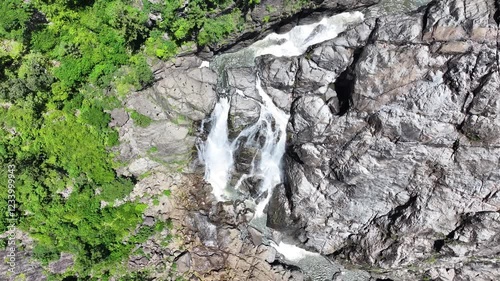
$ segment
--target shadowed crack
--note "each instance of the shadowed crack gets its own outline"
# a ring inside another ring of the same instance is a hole
[[[479,85],[468,94],[472,94],[473,99],[477,96],[493,74],[494,72],[491,68],[488,73],[483,76],[479,79]],[[471,114],[470,111],[471,111],[473,106],[474,106],[474,102],[472,101],[467,107],[464,112],[466,116],[465,117],[461,123],[457,126],[457,131],[467,136],[467,135],[464,131],[463,126],[464,128],[465,123]]]
[[[425,11],[423,15],[422,26],[422,30],[421,34],[422,38],[421,39],[423,40],[425,32],[427,28],[428,21],[428,17],[430,12],[430,10],[436,3],[436,1],[430,1],[425,7]]]
[[[337,115],[342,116],[346,114],[349,110],[353,102],[352,97],[356,80],[355,68],[366,46],[373,43],[376,32],[379,26],[379,19],[376,19],[375,25],[370,34],[368,38],[365,46],[358,48],[354,50],[353,60],[351,64],[341,73],[334,83],[334,87],[339,101],[339,111]]]
[[[496,0],[498,1],[495,1],[495,12],[493,17],[494,19],[498,26],[499,24],[500,26],[500,0]]]
[[[345,115],[349,110],[352,103],[352,94],[354,90],[355,78],[355,72],[354,70],[363,49],[359,48],[354,51],[354,55],[352,64],[344,71],[339,76],[334,83],[335,89],[339,102],[339,110],[338,115],[341,116]]]
[[[403,215],[405,210],[413,205],[416,201],[418,197],[417,195],[412,195],[405,204],[398,206],[392,211],[388,214],[388,218],[393,222],[394,222],[400,217]]]

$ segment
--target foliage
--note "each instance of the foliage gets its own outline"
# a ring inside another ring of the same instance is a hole
[[[20,229],[29,233],[36,240],[33,255],[44,264],[59,258],[61,252],[71,252],[76,259],[74,266],[65,274],[49,276],[49,280],[87,280],[107,280],[115,276],[124,276],[125,261],[135,246],[165,227],[172,229],[172,221],[159,222],[152,227],[140,227],[142,214],[147,206],[136,202],[112,203],[127,197],[134,185],[131,179],[118,176],[112,167],[117,167],[111,147],[118,144],[118,133],[107,126],[111,119],[106,111],[121,105],[120,97],[134,90],[140,90],[152,84],[155,79],[151,70],[152,57],[168,59],[176,55],[179,50],[189,44],[196,44],[200,47],[221,42],[244,25],[245,14],[260,0],[237,1],[229,0],[167,0],[154,4],[144,0],[141,9],[135,0],[2,0],[0,4],[0,118],[0,181],[7,182],[7,165],[15,165],[17,216]],[[0,232],[7,230],[7,192],[0,192]],[[153,120],[132,110],[130,116],[138,126],[149,126]],[[122,280],[146,280],[138,273]],[[160,15],[156,20],[149,20],[149,14]],[[170,190],[166,190],[163,195],[170,196]],[[158,150],[152,147],[149,153],[154,153]],[[0,248],[6,243],[0,240]]]
[[[122,199],[132,191],[134,186],[132,182],[126,179],[120,178],[110,183],[104,184],[101,187],[101,191],[99,195],[99,199],[109,202],[113,202],[117,199]]]
[[[196,0],[188,1],[186,5],[182,0],[167,0],[163,4],[151,5],[146,5],[150,12],[155,13],[161,13],[162,19],[158,24],[158,29],[152,33],[147,43],[149,46],[149,53],[155,52],[158,57],[163,58],[170,56],[174,47],[172,41],[179,45],[192,41],[197,42],[199,46],[216,43],[223,39],[239,28],[243,25],[242,16],[242,10],[246,10],[257,2],[236,2],[240,7],[231,10],[229,14],[220,12],[232,5],[232,1]],[[164,38],[166,33],[169,39]]]
[[[24,35],[27,30],[28,26],[28,22],[31,17],[31,9],[30,4],[24,1],[10,0],[3,0],[0,4],[0,11],[2,11],[2,15],[0,18],[0,38],[17,40],[18,41],[22,41]]]
[[[239,19],[241,19],[241,14],[239,10],[235,10],[230,14],[221,16],[215,19],[210,19],[205,20],[203,27],[198,34],[197,42],[201,45],[205,45],[211,43],[217,42],[221,40],[233,32],[238,28]]]
[[[116,274],[135,244],[129,237],[141,220],[145,205],[129,202],[116,207],[111,204],[101,208],[101,200],[112,202],[129,194],[134,184],[127,178],[118,177],[113,170],[115,163],[108,147],[118,144],[118,133],[107,126],[111,117],[103,111],[117,104],[107,93],[122,82],[137,90],[149,85],[153,78],[144,53],[138,52],[148,33],[146,25],[147,14],[129,5],[128,1],[89,1],[43,0],[33,1],[7,0],[0,3],[1,16],[0,21],[0,148],[1,181],[7,182],[7,165],[16,164],[16,197],[18,209],[19,228],[28,232],[37,242],[33,251],[34,257],[45,263],[59,258],[61,252],[70,252],[77,258],[71,271],[75,275],[106,279]],[[0,233],[6,230],[7,193],[2,192],[0,206]],[[32,18],[35,11],[46,16],[48,23],[35,22]]]

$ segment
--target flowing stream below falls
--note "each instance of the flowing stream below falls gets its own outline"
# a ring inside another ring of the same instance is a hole
[[[331,280],[338,267],[318,253],[310,252],[291,244],[269,240],[270,231],[266,226],[266,217],[265,210],[275,187],[283,182],[282,159],[285,152],[286,138],[286,131],[289,115],[274,104],[271,98],[262,88],[259,76],[259,70],[254,68],[256,77],[256,88],[261,101],[254,100],[260,104],[260,113],[257,121],[245,128],[235,137],[231,139],[229,127],[231,98],[227,84],[227,69],[238,67],[255,67],[255,58],[265,55],[272,55],[278,57],[287,57],[300,56],[311,46],[332,39],[352,25],[362,22],[365,18],[387,13],[400,12],[414,9],[429,1],[399,1],[387,0],[362,12],[341,13],[312,24],[296,26],[288,32],[283,34],[273,33],[242,50],[217,56],[208,66],[217,72],[219,77],[218,86],[219,99],[209,119],[204,122],[210,124],[210,129],[205,141],[198,145],[198,157],[205,166],[205,180],[213,187],[213,194],[218,201],[241,199],[255,204],[255,214],[250,224],[261,231],[266,238],[263,242],[272,246],[284,257],[287,263],[300,267],[306,276],[316,281]],[[237,173],[235,167],[235,157],[240,149],[247,149],[254,152],[248,173],[242,174]],[[250,178],[255,178],[257,194],[251,197],[239,191],[242,182]]]

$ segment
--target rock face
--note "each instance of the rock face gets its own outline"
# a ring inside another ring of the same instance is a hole
[[[250,209],[242,202],[215,202],[209,186],[203,183],[199,175],[174,173],[153,172],[153,174],[139,181],[130,195],[131,199],[147,204],[145,225],[151,220],[170,221],[172,225],[160,233],[151,237],[139,247],[147,256],[139,254],[132,256],[129,261],[129,267],[134,270],[149,267],[153,280],[177,280],[181,278],[188,280],[277,280],[300,281],[304,278],[298,271],[287,269],[278,263],[274,264],[276,253],[273,247],[263,245],[260,232],[248,225],[248,221],[251,217]],[[167,197],[164,193],[165,189],[171,192]],[[158,200],[157,204],[152,203],[154,199]]]
[[[437,280],[500,280],[498,264],[500,231],[500,86],[498,46],[498,12],[493,0],[444,0],[432,2],[420,10],[406,14],[391,15],[370,19],[330,41],[315,46],[305,55],[292,59],[268,58],[261,60],[262,80],[270,88],[291,94],[291,116],[288,128],[290,137],[285,162],[289,197],[276,195],[278,209],[290,205],[289,228],[300,226],[299,237],[306,247],[335,259],[345,260],[354,265],[387,273],[371,275],[398,280],[416,280],[430,278]]]
[[[116,109],[111,112],[112,119],[110,126],[118,127],[120,135],[119,159],[128,163],[128,166],[119,170],[121,174],[138,176],[164,165],[174,168],[185,166],[191,159],[195,145],[195,138],[192,133],[204,118],[209,115],[215,104],[217,97],[215,90],[217,79],[216,74],[207,67],[200,68],[202,61],[195,57],[178,58],[175,62],[161,63],[155,67],[155,84],[146,90],[128,95],[124,103],[125,109]],[[151,124],[146,127],[139,127],[126,111],[134,110],[139,113],[146,116],[152,120]]]
[[[284,160],[286,184],[277,186],[268,206],[268,226],[295,237],[301,246],[343,264],[331,280],[448,280],[452,281],[500,280],[499,258],[500,250],[500,90],[498,6],[493,0],[437,0],[413,12],[369,17],[362,23],[344,32],[334,39],[311,47],[305,55],[292,58],[259,57],[254,66],[227,69],[227,80],[232,98],[230,127],[234,133],[259,118],[259,108],[253,72],[258,69],[263,88],[280,108],[290,114],[286,154]],[[174,230],[162,234],[180,237],[163,250],[155,237],[142,246],[153,258],[147,260],[139,256],[128,261],[131,267],[159,266],[170,256],[165,272],[177,263],[177,272],[191,280],[304,280],[298,268],[283,265],[280,258],[259,231],[248,224],[253,212],[245,202],[216,203],[210,193],[210,188],[198,177],[165,173],[140,180],[130,197],[159,193],[167,187],[175,195],[171,198],[161,196],[156,207],[147,196],[141,199],[150,206],[146,212],[148,225],[158,220],[173,219]],[[216,99],[216,75],[211,69],[198,67],[202,62],[196,58],[184,58],[157,68],[155,87],[128,97],[125,106],[151,118],[153,123],[147,128],[137,127],[127,111],[114,111],[111,125],[120,127],[120,157],[130,163],[121,173],[138,176],[158,167],[163,163],[188,160],[195,141],[190,131],[191,122],[198,122],[210,114]],[[376,1],[316,1],[318,6],[332,11],[368,5]],[[280,26],[282,32],[299,22],[298,18]],[[257,9],[249,15],[258,22],[261,14]],[[266,1],[279,7],[285,1]],[[166,277],[158,271],[157,279]]]

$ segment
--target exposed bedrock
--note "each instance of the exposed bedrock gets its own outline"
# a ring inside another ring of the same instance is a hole
[[[287,197],[281,188],[271,202],[280,214],[291,213],[287,219],[290,228],[301,227],[299,237],[306,247],[333,258],[345,259],[358,266],[377,268],[387,278],[398,280],[417,280],[426,276],[438,280],[500,280],[498,262],[500,255],[500,87],[498,44],[498,11],[493,0],[434,1],[416,12],[369,19],[334,39],[311,48],[305,55],[292,59],[266,57],[259,60],[263,82],[269,91],[291,93],[288,148],[285,163]],[[284,227],[271,215],[271,224]],[[282,210],[289,205],[290,211]]]

